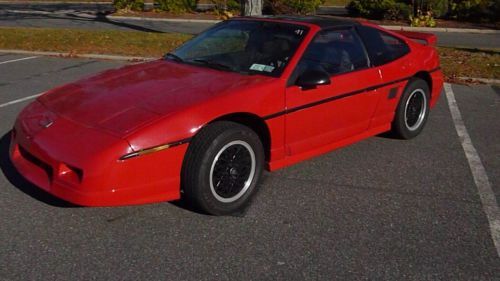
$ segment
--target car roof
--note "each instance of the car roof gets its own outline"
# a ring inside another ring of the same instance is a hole
[[[299,23],[304,23],[313,24],[318,26],[323,29],[326,28],[336,27],[343,26],[349,26],[360,25],[360,23],[354,19],[342,18],[338,17],[316,16],[302,16],[282,15],[276,16],[264,15],[266,16],[261,16],[241,17],[248,19],[269,19],[280,20],[291,21]]]

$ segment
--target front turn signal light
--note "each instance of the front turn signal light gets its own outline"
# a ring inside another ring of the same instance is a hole
[[[143,149],[126,154],[120,157],[119,160],[125,160],[139,156],[140,156],[156,152],[170,148],[187,143],[191,140],[191,138],[188,138],[177,141],[152,147]]]
[[[172,146],[169,144],[164,144],[162,145],[161,145],[149,148],[126,154],[121,157],[120,156],[120,160],[126,160],[135,157],[156,152],[167,149]]]

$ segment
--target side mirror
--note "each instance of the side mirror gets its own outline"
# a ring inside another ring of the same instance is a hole
[[[331,84],[330,78],[329,74],[324,71],[318,70],[308,70],[303,73],[303,74],[299,76],[296,82],[296,85],[301,87],[304,89],[313,89],[320,85],[327,85]]]

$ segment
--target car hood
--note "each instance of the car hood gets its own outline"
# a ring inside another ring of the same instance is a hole
[[[95,76],[54,89],[39,97],[39,101],[51,111],[74,122],[87,126],[103,130],[122,137],[153,121],[220,95],[236,92],[240,88],[247,88],[253,84],[259,83],[272,78],[258,75],[248,76],[162,60],[152,62],[127,66],[119,69],[110,70]]]

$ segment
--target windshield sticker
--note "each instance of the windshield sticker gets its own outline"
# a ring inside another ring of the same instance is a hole
[[[272,72],[275,68],[275,67],[268,65],[256,64],[252,64],[250,68],[250,70],[269,72]]]

